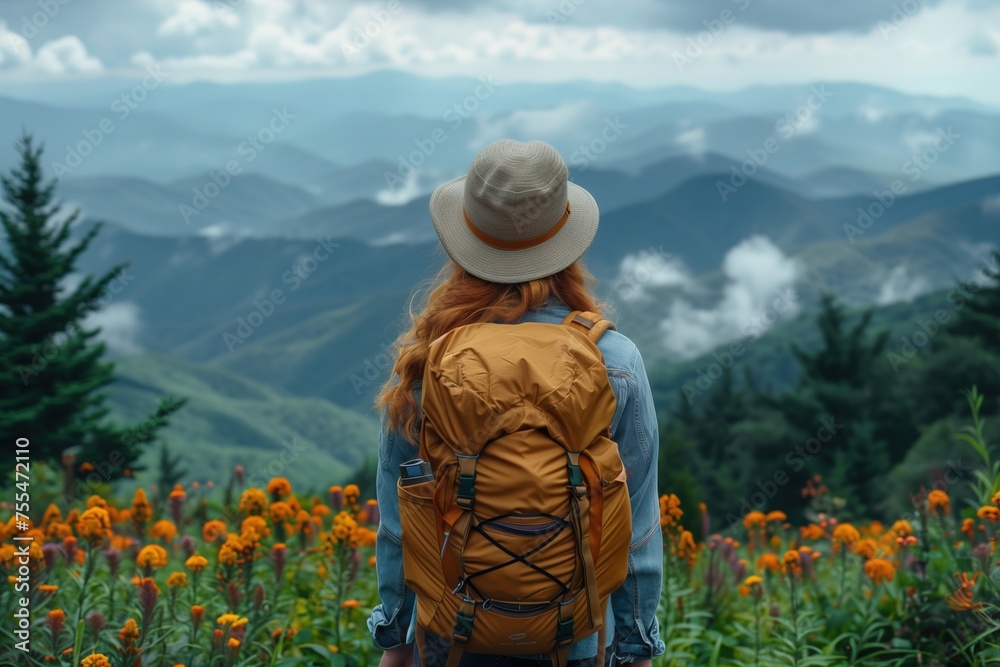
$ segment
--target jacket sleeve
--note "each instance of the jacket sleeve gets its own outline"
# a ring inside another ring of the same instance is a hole
[[[402,563],[402,535],[396,486],[400,464],[417,455],[417,449],[398,432],[387,429],[383,413],[379,438],[377,480],[377,499],[380,511],[380,521],[377,534],[376,549],[376,569],[380,602],[373,610],[367,624],[376,646],[382,649],[389,649],[405,644],[415,602],[414,594],[405,585]]]
[[[615,624],[614,651],[619,660],[627,663],[651,658],[665,653],[665,646],[660,637],[656,613],[660,601],[663,569],[663,544],[660,532],[657,478],[658,426],[650,387],[640,353],[636,350],[631,374],[627,377],[628,395],[615,435],[627,473],[632,512],[632,541],[630,546],[627,578],[623,584],[610,598]]]

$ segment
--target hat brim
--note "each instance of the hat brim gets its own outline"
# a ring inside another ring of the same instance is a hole
[[[599,209],[592,195],[585,189],[571,182],[567,184],[570,214],[564,225],[555,235],[536,246],[517,250],[498,249],[485,243],[470,230],[464,218],[463,207],[465,175],[440,185],[431,196],[429,204],[431,219],[441,243],[449,257],[468,272],[482,279],[499,283],[518,283],[545,277],[561,271],[581,258],[595,237],[599,221]]]

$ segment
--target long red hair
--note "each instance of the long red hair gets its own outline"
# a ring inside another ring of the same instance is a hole
[[[606,306],[598,302],[591,289],[595,281],[580,261],[555,274],[540,279],[510,284],[495,283],[474,276],[449,260],[442,268],[425,294],[418,312],[413,312],[413,303],[420,293],[411,298],[409,316],[411,327],[396,340],[394,347],[396,356],[392,375],[376,396],[375,407],[387,409],[387,426],[401,431],[409,442],[417,445],[419,437],[416,403],[413,393],[413,384],[422,379],[431,342],[454,328],[472,323],[517,321],[529,311],[539,309],[550,296],[572,309],[602,313]]]

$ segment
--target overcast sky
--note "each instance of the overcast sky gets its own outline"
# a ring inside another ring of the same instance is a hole
[[[585,79],[619,81],[639,86],[681,84],[712,89],[731,89],[760,84],[853,80],[914,92],[965,96],[1000,106],[1000,0],[614,0],[497,0],[487,4],[446,0],[385,0],[365,4],[322,0],[0,0],[0,95],[4,82],[129,75],[157,62],[175,82],[197,79],[228,80],[352,75],[376,68],[404,69],[430,76],[491,74],[510,81]]]

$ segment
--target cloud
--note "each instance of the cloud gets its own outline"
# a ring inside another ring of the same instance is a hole
[[[91,73],[100,72],[103,68],[100,60],[88,54],[83,42],[77,36],[65,36],[50,42],[45,43],[38,51],[35,57],[35,64],[41,69],[52,74],[77,73]]]
[[[913,13],[939,4],[945,0],[847,0],[805,3],[800,0],[701,0],[695,3],[688,0],[618,0],[613,3],[587,2],[583,0],[548,0],[544,3],[527,0],[499,0],[494,6],[517,12],[526,20],[562,26],[567,24],[610,25],[630,28],[652,26],[686,32],[701,32],[713,21],[718,21],[728,11],[738,22],[760,28],[795,34],[804,33],[830,33],[842,31],[865,32],[875,28],[879,21],[891,21],[895,12],[905,12],[904,5]],[[411,0],[429,10],[454,13],[470,6],[455,0]]]
[[[966,46],[969,54],[973,56],[980,56],[987,57],[996,56],[1000,50],[995,39],[989,34],[983,31],[981,31],[972,35],[967,41]]]
[[[217,3],[223,10],[213,9],[211,3],[198,0],[182,0],[177,6],[174,14],[163,20],[157,28],[157,33],[163,35],[180,35],[186,37],[190,37],[209,28],[222,26],[233,27],[240,23],[234,11],[224,11],[228,6],[221,2]]]
[[[914,277],[909,274],[908,268],[904,265],[898,265],[892,269],[880,287],[879,293],[876,299],[877,305],[885,305],[900,302],[908,302],[931,290],[931,285],[925,278],[918,276]]]
[[[690,358],[708,351],[720,344],[748,336],[755,338],[769,329],[777,321],[795,314],[799,309],[793,287],[803,271],[797,260],[787,257],[765,236],[753,236],[733,247],[725,256],[722,268],[726,281],[720,301],[713,308],[699,308],[683,298],[676,299],[670,306],[667,317],[660,322],[664,345],[671,355],[678,358]]]
[[[99,326],[101,330],[98,338],[106,344],[109,352],[118,356],[134,355],[142,352],[142,348],[138,341],[138,337],[142,327],[139,306],[133,302],[112,302],[104,308],[89,315],[84,319],[84,325],[91,328]]]
[[[692,287],[694,282],[683,261],[666,252],[661,249],[645,249],[626,255],[621,261],[618,276],[612,286],[615,298],[625,301],[633,301],[650,298],[648,287]]]
[[[384,189],[377,192],[375,196],[376,202],[382,205],[389,206],[401,206],[421,195],[421,191],[417,176],[417,170],[413,169],[408,173],[402,186],[394,188],[388,186]]]

